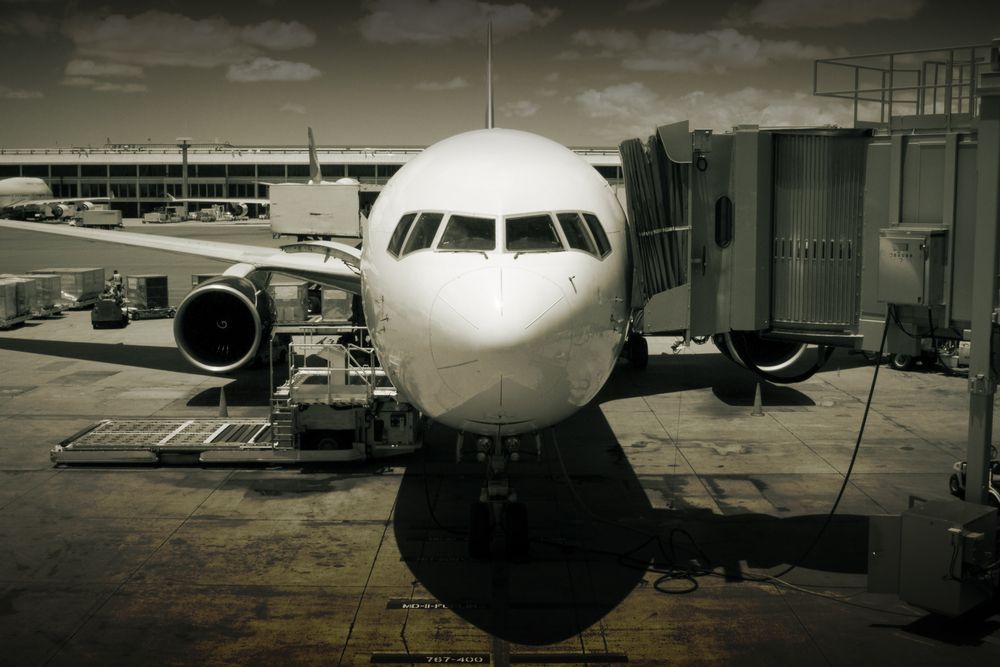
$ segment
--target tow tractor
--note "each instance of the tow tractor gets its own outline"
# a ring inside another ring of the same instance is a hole
[[[998,481],[1000,481],[1000,461],[997,457],[997,446],[991,446],[991,457],[990,466],[991,476],[990,487],[988,491],[988,503],[994,507],[1000,509],[1000,490],[998,490]],[[949,478],[949,490],[952,495],[960,499],[964,500],[966,492],[966,477],[967,461],[956,461],[953,466],[954,473]]]

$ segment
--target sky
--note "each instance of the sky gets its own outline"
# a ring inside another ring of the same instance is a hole
[[[693,127],[722,131],[738,124],[782,125],[851,124],[851,111],[844,102],[811,96],[813,60],[855,54],[987,43],[1000,36],[1000,0],[699,0],[576,0],[525,2],[458,0],[348,0],[132,1],[0,0],[0,148],[52,147],[173,142],[178,137],[245,145],[303,145],[307,125],[313,127],[320,146],[425,146],[456,133],[485,126],[485,25],[493,21],[496,125],[539,133],[570,146],[616,146],[622,139],[650,134],[657,125],[688,119]]]

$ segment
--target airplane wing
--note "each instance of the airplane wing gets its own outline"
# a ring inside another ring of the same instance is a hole
[[[40,200],[24,200],[13,203],[7,206],[7,208],[17,208],[31,206],[39,206],[55,204],[86,202],[110,202],[112,198],[106,197],[83,197],[81,198],[56,198]]]
[[[52,234],[76,238],[87,241],[119,244],[179,254],[192,255],[230,263],[248,264],[262,271],[273,271],[358,294],[361,286],[360,250],[349,245],[332,242],[296,243],[279,250],[258,246],[187,239],[117,231],[97,230],[75,227],[0,220],[0,229]]]
[[[176,198],[169,195],[169,201],[179,203],[221,203],[241,205],[249,204],[266,205],[270,205],[270,200],[266,198]]]

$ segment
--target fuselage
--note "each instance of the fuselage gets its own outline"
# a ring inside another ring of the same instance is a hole
[[[52,197],[52,192],[49,186],[40,178],[26,177],[13,177],[0,180],[0,209],[16,205],[21,202]]]
[[[392,177],[370,212],[361,262],[363,299],[367,322],[380,362],[396,388],[428,417],[459,430],[492,435],[510,435],[535,431],[563,420],[591,400],[607,380],[618,358],[628,325],[627,287],[628,254],[624,213],[608,184],[589,164],[563,146],[534,134],[491,128],[458,135],[429,147]]]

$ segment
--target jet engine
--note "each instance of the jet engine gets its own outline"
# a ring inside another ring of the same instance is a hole
[[[273,321],[271,300],[266,291],[258,288],[250,279],[237,276],[223,276],[205,282],[188,294],[177,308],[174,324],[174,336],[178,348],[186,359],[201,369],[221,373],[235,370],[253,361],[268,338]]]
[[[78,204],[77,207],[84,210],[91,210],[95,208],[95,203],[88,201],[83,201]]]
[[[77,211],[77,207],[71,204],[63,203],[51,205],[52,217],[58,219],[68,217],[72,217]]]
[[[751,331],[731,331],[726,333],[713,336],[713,341],[722,354],[731,360],[753,371],[772,382],[785,383],[799,382],[809,378],[824,365],[832,353],[833,348],[827,347],[816,348],[815,358],[807,354],[808,349],[815,346],[800,342],[765,339],[759,333]]]
[[[249,206],[244,203],[238,203],[234,205],[234,217],[238,218],[242,218],[247,217],[249,210]]]

